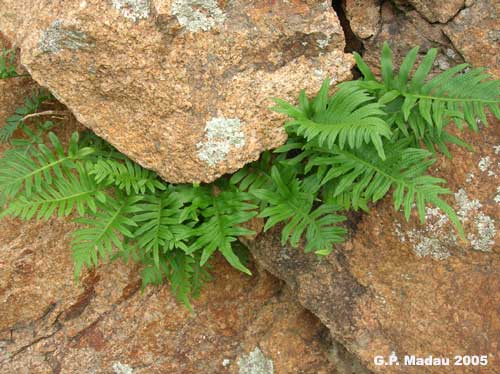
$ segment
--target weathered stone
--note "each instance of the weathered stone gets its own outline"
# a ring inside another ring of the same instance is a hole
[[[380,1],[376,0],[346,0],[344,6],[346,15],[352,30],[356,36],[362,39],[367,39],[377,34],[380,26]]]
[[[428,21],[432,23],[446,23],[454,17],[465,5],[465,0],[449,0],[437,2],[436,0],[396,0],[396,4],[397,3],[401,4],[408,3],[412,6]]]
[[[463,10],[448,24],[444,27],[444,32],[450,39],[455,47],[466,60],[476,67],[485,66],[490,67],[490,71],[498,77],[500,74],[500,31],[498,25],[498,19],[500,15],[500,2],[492,0],[475,0],[471,7]]]
[[[329,359],[331,343],[326,329],[318,319],[300,305],[283,285],[264,271],[253,271],[257,276],[249,277],[233,269],[219,256],[213,265],[214,281],[205,288],[200,299],[195,301],[193,314],[176,302],[167,285],[160,287],[149,287],[142,293],[138,267],[132,264],[114,263],[100,266],[97,270],[85,273],[78,285],[74,283],[69,234],[76,226],[66,220],[53,219],[47,222],[22,222],[12,219],[2,219],[0,234],[0,372],[25,374],[58,373],[117,373],[121,374],[178,373],[240,373],[242,363],[256,350],[260,351],[276,374],[296,372],[330,374],[338,370]],[[23,101],[24,95],[37,88],[36,83],[27,78],[0,80],[0,125]],[[55,129],[61,139],[67,140],[78,125],[73,117],[67,117]],[[0,156],[7,146],[0,143]],[[5,46],[0,34],[0,49]]]
[[[141,293],[137,267],[118,263],[102,266],[96,271],[85,275],[79,285],[74,284],[68,232],[74,228],[73,224],[56,220],[45,223],[23,223],[13,220],[4,220],[2,224],[0,243],[2,257],[0,264],[0,372],[5,373],[126,373],[217,373],[221,372],[238,373],[250,354],[257,349],[266,357],[267,366],[274,367],[274,373],[309,372],[328,374],[335,371],[328,358],[329,341],[317,337],[325,336],[324,327],[316,318],[306,311],[286,292],[280,295],[281,284],[265,273],[250,278],[232,269],[220,257],[214,264],[214,280],[204,291],[200,300],[194,302],[195,311],[192,315],[172,297],[167,286],[147,289]]]
[[[500,269],[500,197],[496,200],[500,190],[500,124],[491,120],[490,126],[477,134],[468,133],[464,136],[475,147],[475,154],[452,147],[453,161],[442,157],[431,174],[447,179],[451,190],[457,192],[450,200],[465,228],[467,241],[458,238],[446,217],[438,209],[427,209],[426,225],[418,225],[416,214],[408,224],[399,212],[394,212],[391,199],[386,199],[358,222],[352,220],[349,225],[353,228],[351,239],[326,259],[318,260],[313,256],[304,254],[302,248],[296,249],[280,246],[279,231],[259,235],[251,246],[252,252],[259,263],[276,276],[286,281],[300,302],[330,328],[333,338],[341,343],[374,372],[415,373],[456,373],[456,367],[403,366],[404,355],[448,357],[453,361],[455,354],[487,354],[490,365],[481,368],[481,373],[495,373],[500,333],[495,324],[499,311],[498,306],[491,301],[500,295],[498,276]],[[389,356],[393,351],[400,358],[401,366],[376,366],[373,360],[376,355]],[[461,367],[460,373],[476,373],[476,367]]]
[[[440,52],[436,60],[436,66],[432,73],[437,73],[459,63],[464,62],[462,57],[454,50],[453,46],[443,33],[443,25],[439,24],[429,24],[416,10],[409,10],[402,12],[389,2],[384,2],[381,7],[381,24],[379,32],[373,37],[364,42],[365,52],[364,50],[363,57],[377,75],[379,73],[381,49],[384,42],[388,41],[394,53],[395,66],[401,64],[402,60],[411,48],[419,46],[421,51],[417,57],[418,64],[429,48],[439,48]]]
[[[80,121],[140,164],[156,171],[169,182],[208,182],[225,173],[232,172],[258,157],[263,150],[281,145],[287,139],[283,127],[283,117],[269,110],[272,96],[292,100],[303,87],[310,92],[316,91],[327,76],[338,82],[349,78],[353,57],[344,53],[344,36],[336,15],[327,0],[258,2],[201,0],[33,0],[27,1],[3,0],[1,4],[0,28],[22,51],[22,62],[36,81],[49,88],[60,101],[66,104]]]

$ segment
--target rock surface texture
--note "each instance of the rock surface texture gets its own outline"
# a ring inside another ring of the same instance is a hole
[[[156,171],[166,180],[172,182],[208,182],[225,173],[234,172],[245,164],[258,158],[263,150],[279,146],[287,139],[283,129],[283,117],[267,110],[272,104],[271,97],[293,99],[302,87],[311,92],[317,90],[325,77],[332,77],[335,83],[349,77],[353,61],[352,56],[344,53],[344,36],[336,15],[327,0],[285,1],[145,0],[31,0],[27,1],[1,0],[0,29],[22,51],[22,62],[36,81],[45,86],[62,102],[67,105],[81,123],[90,128],[140,164]]]
[[[419,225],[415,216],[407,224],[402,215],[393,211],[392,201],[388,199],[374,207],[369,215],[354,217],[349,221],[351,239],[325,260],[319,261],[313,256],[305,255],[302,250],[281,246],[279,234],[275,231],[259,235],[251,247],[256,260],[273,274],[286,281],[300,302],[330,328],[333,339],[341,343],[375,373],[496,373],[498,369],[500,332],[498,325],[500,287],[498,280],[500,269],[500,124],[491,119],[489,127],[476,134],[469,132],[461,135],[475,147],[475,154],[453,147],[453,159],[440,158],[431,174],[448,179],[448,186],[454,193],[449,200],[456,210],[466,230],[467,242],[459,241],[445,216],[438,209],[427,209],[426,226]],[[475,1],[445,25],[429,23],[416,8],[386,2],[380,5],[380,30],[364,42],[364,56],[375,71],[379,64],[380,48],[384,40],[390,40],[398,64],[411,47],[419,44],[423,52],[432,47],[439,47],[441,52],[432,73],[437,73],[465,60],[475,66],[486,66],[498,79],[498,43],[484,38],[495,33],[495,27],[492,23],[499,6],[493,1]],[[394,353],[402,362],[404,355],[450,357],[451,366],[376,366],[373,359],[377,355],[389,356]],[[454,355],[473,355],[488,354],[489,365],[485,367],[453,367]]]
[[[32,374],[65,373],[127,374],[176,373],[182,374],[201,373],[254,373],[253,368],[263,368],[262,374],[300,373],[347,374],[355,360],[340,347],[333,346],[327,330],[316,317],[302,307],[284,285],[264,271],[254,271],[255,277],[249,277],[233,269],[220,257],[214,263],[213,281],[208,285],[200,299],[194,302],[194,315],[176,301],[167,287],[149,287],[142,293],[138,269],[131,264],[114,263],[102,266],[94,272],[86,273],[78,285],[73,282],[73,266],[70,249],[71,233],[75,224],[56,219],[38,223],[6,219],[1,222],[0,241],[0,373]],[[0,124],[23,102],[25,96],[39,87],[29,78],[0,80]],[[78,125],[74,118],[68,116],[55,127],[60,138],[67,140]],[[0,154],[7,147],[0,143]],[[0,34],[0,49],[4,46]]]
[[[148,288],[142,293],[137,267],[119,263],[103,266],[95,272],[87,273],[78,286],[74,284],[68,231],[72,229],[71,224],[55,220],[37,224],[20,224],[17,220],[2,221],[0,240],[0,365],[0,373],[38,374],[47,373],[130,373],[249,373],[248,366],[252,364],[259,365],[259,360],[267,363],[265,374],[299,372],[328,374],[337,372],[328,357],[329,337],[323,325],[313,315],[298,304],[276,279],[266,274],[251,278],[243,275],[232,269],[221,259],[215,263],[214,280],[194,305],[195,311],[192,315],[184,306],[177,304],[168,287]],[[252,354],[257,349],[260,355]]]
[[[252,252],[260,264],[276,276],[286,281],[300,302],[317,316],[330,330],[334,339],[340,342],[374,372],[387,373],[497,373],[500,332],[498,325],[500,285],[498,279],[500,262],[500,123],[494,123],[479,135],[468,134],[467,138],[475,147],[477,154],[465,153],[455,149],[453,160],[441,159],[434,174],[448,179],[455,194],[451,200],[466,230],[467,243],[459,241],[440,210],[428,209],[426,226],[419,226],[415,216],[408,225],[401,214],[393,212],[392,201],[386,200],[358,222],[352,221],[352,238],[327,259],[320,261],[298,249],[280,246],[280,234],[276,232],[261,234],[251,246]],[[389,356],[394,352],[402,363],[405,355],[451,357],[452,367],[437,366],[374,366],[374,355]],[[488,354],[489,363],[487,367],[453,367],[454,355],[473,355]]]

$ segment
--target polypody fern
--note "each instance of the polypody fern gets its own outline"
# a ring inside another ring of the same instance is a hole
[[[465,122],[472,130],[478,131],[478,122],[487,123],[486,110],[500,118],[499,81],[493,80],[481,69],[465,70],[466,65],[460,65],[427,80],[437,51],[430,50],[416,69],[417,48],[410,51],[397,72],[393,69],[391,48],[385,43],[382,53],[381,80],[377,79],[358,54],[354,56],[365,79],[340,84],[334,94],[330,93],[330,82],[326,79],[315,98],[309,98],[301,91],[297,106],[278,99],[273,109],[288,116],[291,120],[285,125],[289,138],[287,143],[273,152],[264,152],[260,160],[247,166],[229,178],[223,178],[209,185],[172,185],[161,181],[155,173],[144,169],[89,132],[72,136],[66,150],[54,133],[44,134],[53,124],[24,123],[26,114],[36,112],[45,97],[31,97],[0,132],[0,137],[13,145],[0,160],[0,214],[27,219],[71,216],[80,226],[73,234],[72,247],[76,277],[86,267],[93,267],[109,259],[141,262],[143,285],[158,284],[167,279],[177,298],[190,308],[190,298],[198,295],[203,284],[210,279],[208,272],[210,259],[217,250],[235,269],[251,274],[238,249],[238,236],[254,234],[244,224],[257,216],[265,220],[264,231],[280,224],[282,245],[304,246],[305,251],[327,256],[348,232],[343,224],[347,210],[369,211],[370,205],[391,194],[395,210],[402,210],[405,218],[409,219],[414,208],[423,222],[427,205],[434,205],[446,213],[463,238],[463,230],[455,213],[442,197],[451,192],[444,186],[446,181],[427,174],[439,151],[451,156],[446,144],[450,142],[467,148],[467,143],[446,131],[452,122],[462,129]],[[11,137],[18,128],[25,134],[20,138]]]

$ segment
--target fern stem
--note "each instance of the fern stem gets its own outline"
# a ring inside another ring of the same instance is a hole
[[[478,99],[458,98],[442,97],[438,97],[418,94],[408,93],[401,92],[402,95],[406,97],[411,97],[419,99],[425,99],[438,101],[453,102],[457,102],[461,103],[468,102],[479,102],[487,104],[500,104],[500,101],[490,100]]]

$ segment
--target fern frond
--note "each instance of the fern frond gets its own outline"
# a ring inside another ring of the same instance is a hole
[[[137,204],[142,198],[141,196],[133,196],[129,197],[121,196],[117,199],[108,195],[104,203],[99,202],[97,212],[88,211],[88,217],[78,218],[74,221],[86,226],[72,233],[73,239],[71,244],[75,266],[75,277],[78,278],[83,266],[92,267],[98,265],[99,257],[105,259],[112,255],[114,246],[119,250],[123,250],[123,242],[122,237],[130,238],[134,238],[133,229],[138,224],[129,217],[139,211]]]
[[[106,196],[102,190],[94,180],[89,176],[87,171],[81,165],[77,165],[77,176],[71,173],[56,177],[51,185],[47,185],[40,191],[33,193],[31,197],[22,194],[9,203],[8,208],[0,214],[0,218],[8,215],[26,220],[32,219],[35,215],[38,220],[42,219],[46,220],[57,213],[58,217],[65,217],[70,215],[76,210],[81,217],[88,211],[96,213],[96,200],[105,202]]]
[[[155,173],[140,166],[127,159],[123,162],[113,159],[99,159],[92,164],[92,169],[88,172],[95,177],[96,182],[101,183],[112,184],[129,194],[133,193],[138,194],[143,194],[147,191],[154,193],[156,189],[161,190],[165,189],[164,184],[159,181]]]
[[[382,118],[385,114],[380,103],[374,102],[374,97],[369,95],[367,91],[356,86],[343,86],[333,97],[328,97],[329,80],[327,79],[309,107],[305,101],[298,107],[294,107],[284,101],[275,99],[277,106],[271,109],[286,114],[294,119],[285,126],[297,135],[305,137],[309,142],[315,141],[321,146],[333,147],[336,143],[343,150],[347,145],[352,149],[356,149],[367,143],[374,144],[381,159],[385,158],[382,138],[390,138],[391,134],[390,128]]]
[[[94,151],[90,148],[80,148],[78,144],[78,133],[75,132],[71,138],[68,153],[65,152],[59,140],[55,134],[49,132],[49,137],[53,150],[49,149],[46,145],[40,144],[28,154],[21,152],[10,153],[8,157],[3,159],[1,163],[0,174],[0,195],[2,195],[2,200],[15,197],[22,188],[26,198],[31,198],[33,192],[43,192],[45,188],[53,183],[54,176],[60,178],[76,167],[74,161],[83,159],[88,155]]]
[[[456,215],[440,196],[450,194],[448,189],[441,186],[445,180],[424,174],[435,160],[430,158],[432,153],[423,149],[415,148],[408,148],[409,140],[402,140],[388,148],[388,155],[386,160],[382,160],[376,157],[376,151],[367,147],[357,151],[351,151],[343,150],[337,147],[332,150],[323,149],[323,155],[311,158],[310,163],[314,165],[319,164],[330,164],[330,169],[323,180],[323,184],[333,183],[334,189],[332,196],[336,197],[344,193],[350,193],[353,207],[360,206],[359,202],[365,200],[375,202],[387,195],[389,191],[393,189],[394,209],[399,210],[402,206],[406,220],[410,218],[411,211],[415,203],[421,222],[425,222],[425,205],[431,203],[443,208],[449,215],[450,220],[454,223],[459,233],[463,236],[463,229]]]
[[[392,52],[387,42],[383,46],[381,61],[382,80],[380,83],[373,75],[360,56],[356,54],[356,61],[365,78],[365,81],[348,82],[340,86],[364,88],[375,94],[379,97],[379,103],[389,105],[388,112],[394,113],[388,121],[391,124],[395,123],[405,136],[409,136],[406,127],[414,133],[418,140],[428,137],[439,137],[445,126],[453,120],[461,130],[464,122],[474,131],[478,131],[478,120],[487,125],[488,123],[486,113],[487,108],[495,117],[500,118],[500,80],[495,80],[481,68],[469,69],[468,64],[457,65],[427,80],[437,54],[437,49],[430,49],[411,77],[411,73],[415,64],[418,52],[418,47],[412,49],[405,57],[397,73],[392,64]]]
[[[258,207],[247,202],[252,199],[249,194],[237,191],[223,191],[218,194],[214,194],[209,187],[199,187],[197,193],[198,205],[200,208],[200,216],[204,219],[193,230],[193,234],[197,237],[188,249],[188,255],[202,249],[200,265],[204,265],[213,253],[217,250],[221,253],[232,266],[241,271],[250,275],[250,270],[243,265],[238,257],[234,252],[231,243],[235,242],[238,236],[245,235],[253,235],[253,231],[239,226],[248,221],[256,215],[255,209]]]
[[[257,189],[251,193],[258,198],[267,203],[267,207],[258,216],[267,219],[264,227],[265,231],[282,222],[286,222],[281,235],[282,246],[289,241],[292,246],[297,247],[305,232],[306,245],[305,252],[318,251],[322,254],[328,254],[332,249],[332,245],[343,241],[346,229],[334,225],[343,221],[346,217],[335,214],[339,207],[324,204],[314,210],[313,204],[315,195],[306,190],[303,183],[295,177],[294,173],[282,172],[274,165],[271,172],[273,183],[273,189]]]
[[[138,213],[131,218],[137,223],[137,228],[134,232],[134,238],[142,251],[151,252],[156,266],[159,267],[160,257],[160,253],[165,253],[177,249],[187,250],[187,246],[186,242],[192,233],[190,227],[182,223],[181,218],[181,214],[183,203],[173,188],[169,188],[168,190],[159,195],[146,195],[141,203],[137,205]]]

